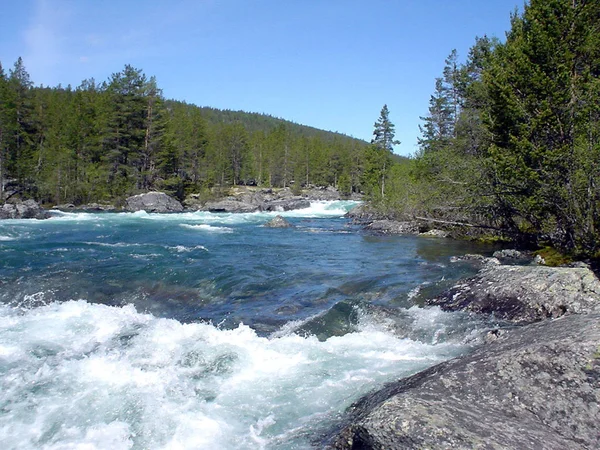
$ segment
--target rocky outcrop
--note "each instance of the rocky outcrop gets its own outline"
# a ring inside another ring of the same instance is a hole
[[[16,201],[4,204],[0,209],[0,219],[46,219],[50,217],[50,214],[44,209],[40,207],[38,203],[33,200],[27,200],[23,201]]]
[[[409,234],[416,235],[420,233],[420,228],[418,223],[414,222],[403,221],[383,220],[375,220],[366,226],[365,228],[370,231],[374,232],[378,234]]]
[[[600,417],[600,315],[575,315],[511,330],[498,336],[494,342],[478,349],[470,355],[443,363],[411,377],[389,384],[383,389],[364,398],[351,408],[349,424],[335,437],[332,448],[339,449],[496,448],[530,448],[545,449],[600,448],[600,434],[597,429]]]
[[[384,220],[389,219],[385,215],[371,207],[368,203],[363,203],[353,208],[345,214],[345,217],[352,220],[353,223],[358,224],[367,224],[372,222],[376,220]]]
[[[509,266],[501,264],[497,258],[486,258],[480,255],[468,255],[460,260],[482,263],[478,276],[458,284],[438,297],[426,302],[453,311],[458,310],[489,314],[505,321],[506,327],[488,332],[482,345],[471,354],[438,365],[410,377],[390,383],[380,390],[364,397],[349,409],[345,421],[327,442],[334,449],[509,448],[563,449],[568,448],[600,448],[600,434],[597,429],[600,413],[600,282],[586,266],[570,267]],[[519,260],[523,254],[508,252],[496,254],[498,258]]]
[[[240,201],[229,199],[224,200],[211,202],[207,202],[200,210],[212,212],[235,213],[249,213],[258,211],[261,209],[258,205],[246,203]]]
[[[298,209],[302,209],[310,207],[310,200],[304,197],[298,196],[294,196],[289,188],[277,190],[267,189],[256,190],[237,188],[231,196],[215,201],[210,201],[200,206],[196,205],[196,209],[212,212],[243,213],[247,213],[261,211],[286,211]],[[194,201],[193,197],[186,199],[186,204],[193,205]]]
[[[294,226],[281,216],[277,215],[272,219],[267,222],[264,226],[266,227],[273,228],[289,228]]]
[[[574,313],[600,312],[600,282],[591,270],[584,268],[529,266],[517,266],[493,264],[486,264],[475,277],[458,284],[436,298],[426,301],[430,305],[437,305],[446,310],[454,311],[459,310],[489,314],[493,314],[496,318],[518,324],[524,324]]]
[[[265,211],[288,211],[292,210],[310,208],[310,201],[301,197],[294,197],[287,199],[279,200],[275,200],[268,203],[264,204],[263,209]]]
[[[162,192],[151,192],[133,196],[126,199],[126,203],[124,209],[131,212],[140,211],[145,211],[151,213],[160,213],[181,212],[183,211],[183,207],[180,202]]]

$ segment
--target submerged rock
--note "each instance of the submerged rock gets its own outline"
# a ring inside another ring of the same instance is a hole
[[[294,226],[281,216],[277,215],[272,219],[266,223],[265,223],[264,227],[277,228],[289,228]]]
[[[0,219],[47,219],[51,215],[36,202],[30,199],[30,200],[12,202],[4,204],[0,209]]]
[[[591,270],[584,268],[579,268],[532,266],[514,266],[494,264],[486,264],[475,277],[454,286],[434,299],[428,300],[426,304],[439,306],[443,309],[452,311],[463,310],[479,313],[493,314],[496,318],[519,324],[531,323],[550,317],[554,318],[573,313],[600,312],[600,282]]]
[[[183,212],[183,207],[180,202],[164,193],[160,192],[150,192],[133,196],[126,199],[126,204],[124,208],[127,211],[133,212],[142,210],[151,213],[158,213],[179,212]]]
[[[387,385],[384,389],[365,397],[351,408],[349,422],[336,437],[331,447],[337,449],[494,448],[530,448],[553,449],[576,448],[600,448],[600,438],[597,426],[600,416],[600,316],[595,314],[565,317],[555,321],[548,321],[499,334],[492,343],[477,350],[471,355],[446,362],[410,377]]]

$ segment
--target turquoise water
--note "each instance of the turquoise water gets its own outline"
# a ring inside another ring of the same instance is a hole
[[[465,315],[418,307],[421,299],[474,269],[450,263],[450,256],[487,249],[452,241],[412,237],[378,237],[365,234],[342,217],[353,202],[315,202],[309,209],[280,213],[296,227],[289,229],[272,229],[261,226],[276,213],[231,214],[189,213],[166,215],[139,213],[55,213],[50,221],[14,220],[0,222],[0,440],[4,449],[66,449],[77,448],[120,449],[285,449],[318,447],[318,437],[354,400],[382,383],[412,373],[469,350],[487,325]]]

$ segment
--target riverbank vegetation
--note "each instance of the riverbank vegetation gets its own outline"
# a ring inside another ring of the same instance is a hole
[[[503,234],[529,245],[551,245],[571,254],[594,255],[600,250],[600,42],[600,3],[593,1],[531,0],[521,14],[513,13],[505,42],[484,36],[476,39],[464,62],[460,63],[456,50],[450,53],[429,101],[429,111],[421,128],[420,149],[412,158],[388,168],[385,189],[374,201],[380,210],[399,218],[413,219],[420,217],[440,223],[464,223],[498,230]]]

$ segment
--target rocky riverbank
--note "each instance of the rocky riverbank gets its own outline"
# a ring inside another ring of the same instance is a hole
[[[345,423],[329,442],[330,448],[341,449],[450,448],[538,448],[542,449],[599,448],[600,394],[600,282],[589,269],[582,267],[550,267],[502,265],[498,259],[485,260],[477,276],[458,284],[428,303],[449,310],[469,311],[474,314],[492,314],[510,326],[488,332],[486,343],[469,355],[443,363],[411,377],[390,383],[381,390],[366,396],[349,409]]]
[[[334,187],[316,187],[304,189],[295,194],[290,188],[264,188],[239,186],[231,188],[224,192],[216,191],[207,196],[199,194],[189,194],[182,203],[162,192],[150,192],[128,197],[125,201],[122,210],[132,212],[141,210],[152,213],[165,213],[187,211],[200,211],[234,213],[245,213],[263,211],[285,211],[308,208],[312,201],[328,201],[345,199]],[[121,209],[109,204],[92,203],[84,205],[62,204],[52,208],[64,211],[117,211]],[[353,194],[350,198],[354,200],[360,200],[360,196]]]

